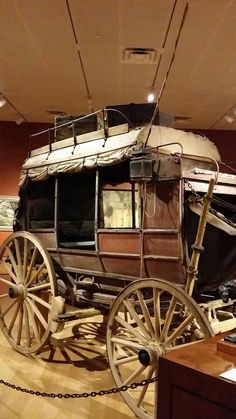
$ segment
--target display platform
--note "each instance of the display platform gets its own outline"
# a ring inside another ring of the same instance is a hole
[[[220,374],[230,370],[236,368],[236,356],[231,354],[220,351],[217,344],[223,337],[218,335],[214,337],[175,351],[160,358],[159,371],[158,410],[158,419],[204,419],[208,417],[216,419],[236,419],[236,382],[221,377]]]

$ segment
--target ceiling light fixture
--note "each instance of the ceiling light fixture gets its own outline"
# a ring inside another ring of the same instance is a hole
[[[89,94],[88,94],[86,102],[87,108],[90,112],[93,112],[93,99],[91,95]]]
[[[92,106],[93,102],[92,98],[89,94],[87,97],[87,104],[88,106]]]
[[[27,122],[25,118],[21,112],[14,106],[12,102],[8,99],[1,93],[0,94],[0,108],[6,105],[6,104],[13,108],[17,115],[15,121],[18,125],[22,123],[23,122]]]
[[[233,123],[234,119],[233,116],[229,115],[230,114],[226,114],[225,113],[224,118],[229,124]]]
[[[25,120],[23,116],[19,114],[17,118],[16,117],[15,122],[18,126],[19,125],[24,122],[25,122]]]
[[[46,112],[51,115],[58,117],[59,116],[65,116],[68,114],[64,111],[58,110],[47,110]]]
[[[154,86],[152,85],[150,89],[148,90],[146,98],[147,102],[150,103],[156,102],[156,94]]]
[[[2,106],[6,105],[7,101],[5,97],[1,94],[0,95],[0,107],[4,107]]]
[[[155,102],[156,98],[156,94],[153,92],[149,92],[147,96],[147,100],[150,104],[151,103]]]

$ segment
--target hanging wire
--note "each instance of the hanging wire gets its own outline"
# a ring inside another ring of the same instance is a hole
[[[155,118],[158,111],[159,107],[160,100],[166,85],[167,80],[169,76],[170,71],[175,58],[175,56],[179,41],[180,37],[188,11],[188,2],[185,7],[182,19],[177,37],[175,43],[174,51],[168,68],[163,82],[158,96],[157,101],[152,117],[149,127],[148,133],[147,136],[145,143],[145,148],[148,141]]]
[[[220,160],[219,164],[224,166],[230,169],[231,170],[236,173],[236,169],[231,166],[228,164],[221,161]],[[233,163],[235,163],[234,161]]]

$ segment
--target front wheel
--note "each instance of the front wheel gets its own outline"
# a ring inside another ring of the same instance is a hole
[[[158,375],[158,360],[160,356],[184,345],[189,345],[201,339],[212,336],[213,332],[207,319],[197,304],[187,293],[176,286],[163,280],[151,279],[142,279],[134,282],[125,288],[119,295],[112,306],[108,319],[107,332],[107,353],[111,371],[116,384],[119,387],[141,382],[146,379],[150,380]],[[139,418],[144,419],[154,418],[157,406],[158,381],[135,388],[120,392],[122,396],[128,405]]]
[[[53,317],[55,313],[57,290],[57,286],[53,264],[50,256],[38,238],[32,234],[27,232],[16,232],[9,236],[3,243],[0,250],[0,326],[6,338],[13,348],[18,351],[25,354],[36,353],[47,342],[52,330]]]

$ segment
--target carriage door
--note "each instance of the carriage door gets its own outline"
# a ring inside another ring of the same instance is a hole
[[[140,275],[140,223],[139,208],[140,210],[138,185],[130,181],[129,170],[129,161],[108,167],[104,167],[100,169],[100,194],[98,240],[98,249],[103,268],[108,273],[125,275],[136,277]]]
[[[95,250],[95,186],[96,172],[92,170],[86,172],[70,174],[64,174],[59,176],[58,181],[59,186],[58,189],[59,196],[58,205],[58,235],[59,247],[80,249],[87,250]]]

